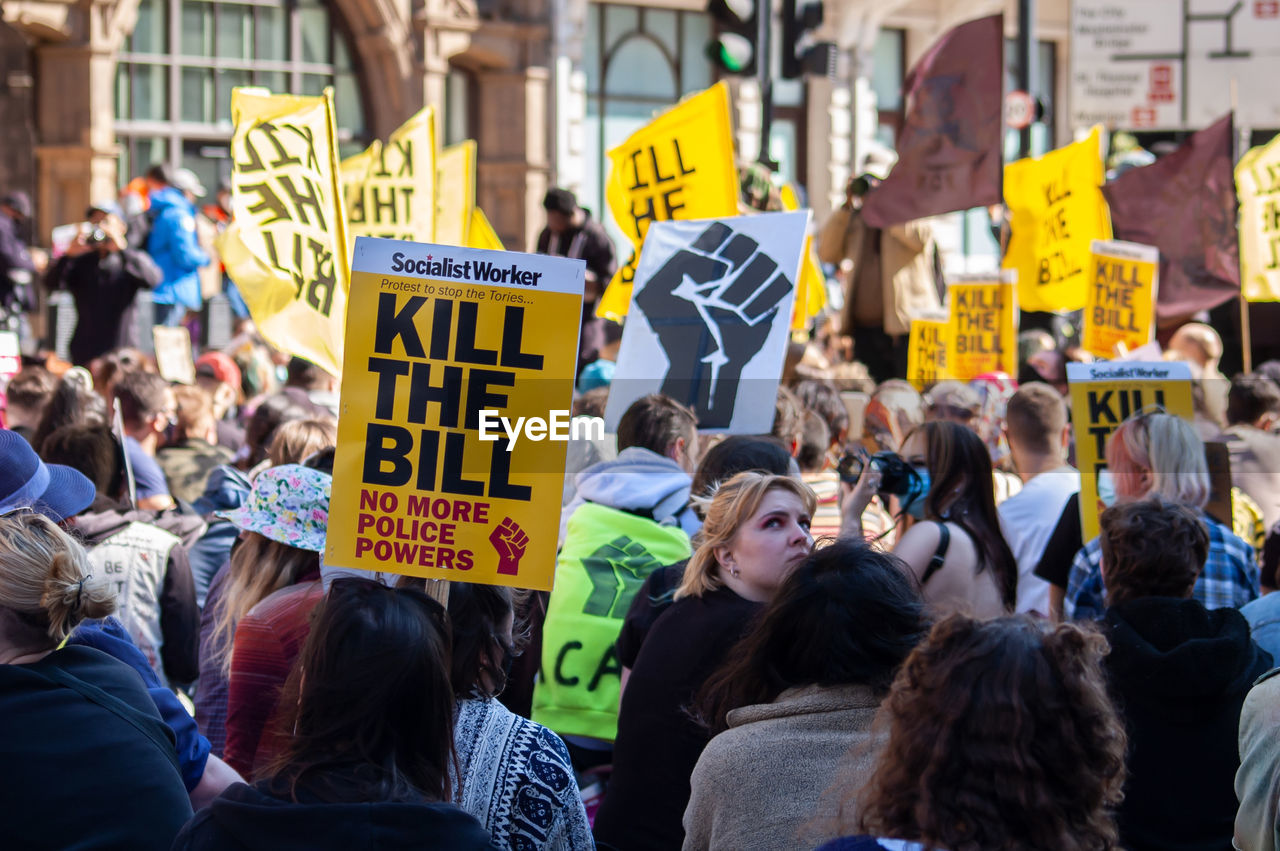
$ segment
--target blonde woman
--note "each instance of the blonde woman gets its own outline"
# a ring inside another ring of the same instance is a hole
[[[685,709],[710,675],[723,663],[730,648],[747,632],[763,606],[772,599],[788,573],[812,551],[813,541],[809,529],[816,502],[813,492],[797,478],[745,471],[722,483],[707,504],[698,548],[690,560],[672,606],[658,618],[643,644],[622,697],[610,784],[594,825],[596,840],[619,848],[680,846],[683,836],[681,820],[690,796],[690,777],[709,735],[689,718]]]
[[[106,577],[90,575],[84,549],[49,520],[31,511],[0,516],[0,718],[0,796],[5,808],[4,846],[18,848],[112,847],[138,849],[167,849],[192,811],[170,733],[137,673],[130,666],[88,646],[62,644],[80,620],[106,617],[116,609]]]

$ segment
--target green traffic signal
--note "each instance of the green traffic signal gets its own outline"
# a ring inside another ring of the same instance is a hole
[[[733,33],[724,33],[708,45],[707,54],[710,60],[723,70],[732,74],[748,74],[753,68],[754,44],[744,36]]]

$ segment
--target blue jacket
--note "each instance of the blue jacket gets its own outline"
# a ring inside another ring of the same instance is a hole
[[[160,304],[180,304],[193,309],[200,309],[202,301],[197,270],[211,262],[209,255],[200,247],[197,240],[195,220],[196,209],[179,190],[173,187],[166,187],[150,194],[152,224],[147,243],[147,250],[163,273],[162,283],[153,291],[153,301]]]

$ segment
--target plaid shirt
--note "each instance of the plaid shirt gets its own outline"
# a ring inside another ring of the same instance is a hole
[[[1195,584],[1192,597],[1205,605],[1207,609],[1238,608],[1260,596],[1260,577],[1253,548],[1229,529],[1201,513],[1201,518],[1207,526],[1210,541],[1206,563]],[[1067,618],[1088,619],[1101,617],[1105,609],[1105,589],[1102,576],[1100,539],[1096,537],[1077,553],[1070,571],[1064,605],[1064,614]]]

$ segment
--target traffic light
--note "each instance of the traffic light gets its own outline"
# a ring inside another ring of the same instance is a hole
[[[823,2],[807,2],[797,9],[797,0],[782,0],[781,76],[785,79],[796,79],[808,74],[817,74],[834,77],[837,49],[834,43],[815,41],[810,33],[823,23]]]
[[[707,56],[717,67],[730,74],[748,76],[755,73],[756,67],[758,31],[757,4],[754,0],[710,0],[708,10],[717,24],[717,35],[707,46]]]

